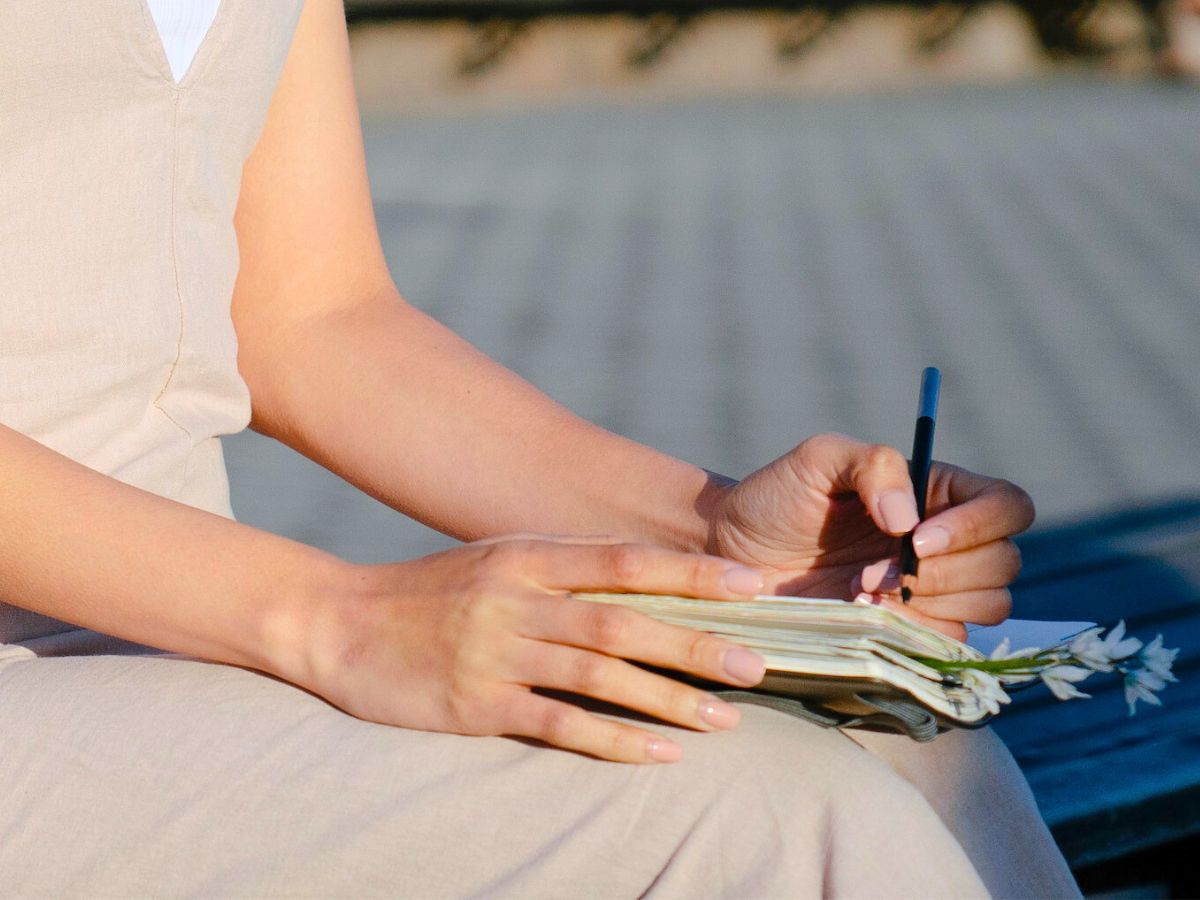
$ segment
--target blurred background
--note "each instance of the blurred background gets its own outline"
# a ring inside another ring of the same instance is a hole
[[[921,368],[940,365],[944,376],[937,456],[1023,484],[1039,504],[1039,525],[1023,542],[1027,568],[1015,592],[1018,616],[1128,622],[1134,634],[1183,648],[1164,706],[1127,718],[1119,680],[1068,706],[1030,692],[998,720],[1066,854],[1092,896],[1198,896],[1200,884],[1178,853],[1200,849],[1200,266],[1200,2],[1139,0],[912,3],[652,3],[558,0],[362,0],[346,4],[376,212],[392,273],[403,295],[585,417],[708,468],[741,477],[815,432],[834,430],[908,449]],[[386,509],[285,448],[249,433],[226,441],[235,508],[241,519],[363,562],[403,559],[449,546],[450,541]]]

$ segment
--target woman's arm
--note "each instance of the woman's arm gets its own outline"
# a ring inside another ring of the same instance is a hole
[[[609,534],[695,551],[707,544],[710,508],[720,494],[715,481],[702,470],[608,432],[577,417],[401,299],[386,268],[372,212],[341,3],[336,0],[308,0],[259,143],[246,165],[236,221],[242,259],[233,306],[240,345],[239,366],[251,390],[255,429],[288,443],[389,505],[456,537],[467,539],[526,530],[569,534]]]
[[[739,686],[755,684],[763,675],[762,658],[715,637],[655,622],[628,610],[570,599],[564,593],[573,589],[667,592],[736,599],[761,589],[762,576],[724,560],[628,544],[521,539],[469,545],[419,560],[391,565],[356,566],[302,545],[134,488],[71,461],[9,428],[0,428],[0,600],[135,642],[269,672],[306,688],[362,719],[429,730],[527,736],[613,760],[640,762],[677,760],[678,747],[645,729],[606,720],[530,690],[537,687],[569,691],[621,705],[676,724],[707,731],[735,726],[737,710],[697,689],[624,662],[631,659]]]
[[[78,464],[11,429],[0,427],[0,601],[139,643],[302,678],[308,666],[304,637],[316,623],[321,602],[345,593],[353,583],[350,566],[321,551],[137,489]]]
[[[940,464],[934,467],[929,500],[932,518],[916,528],[915,543],[923,559],[912,605],[899,605],[899,580],[888,573],[901,536],[918,523],[906,460],[896,450],[829,435],[810,440],[738,485],[594,426],[567,411],[401,299],[387,271],[372,211],[342,8],[338,0],[308,0],[260,140],[246,167],[236,220],[242,262],[233,300],[240,343],[239,365],[252,393],[255,428],[289,444],[390,505],[450,534],[467,539],[521,530],[574,534],[608,534],[683,550],[708,550],[769,571],[768,588],[778,591],[846,597],[862,590],[953,636],[963,636],[963,621],[993,623],[1006,617],[1019,558],[1010,537],[1033,521],[1032,503],[1016,486]]]

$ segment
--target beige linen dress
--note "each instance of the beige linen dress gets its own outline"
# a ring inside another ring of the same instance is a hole
[[[990,732],[954,733],[923,746],[895,736],[845,734],[752,706],[735,732],[705,735],[664,728],[685,747],[686,760],[673,766],[619,766],[514,740],[422,733],[358,721],[302,690],[256,672],[142,649],[22,609],[1,583],[0,664],[0,895],[21,897],[262,896],[883,896],[1074,896],[1075,888],[1010,757]],[[224,0],[185,78],[175,84],[144,0],[81,0],[71,3],[10,2],[0,6],[0,422],[116,479],[222,515],[231,516],[219,437],[247,425],[250,399],[238,372],[229,303],[238,263],[233,219],[243,162],[256,141],[298,17],[299,0]]]

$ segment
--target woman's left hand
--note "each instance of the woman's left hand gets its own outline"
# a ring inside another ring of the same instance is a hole
[[[710,534],[710,552],[768,571],[767,592],[852,599],[860,594],[960,640],[965,637],[964,623],[997,624],[1009,616],[1012,600],[1007,587],[1020,571],[1020,554],[1010,537],[1028,528],[1036,515],[1029,495],[1010,482],[978,475],[948,464],[934,463],[930,475],[926,519],[915,529],[913,546],[920,561],[918,578],[907,582],[914,592],[910,604],[901,604],[898,565],[901,536],[919,525],[907,460],[894,448],[863,443],[836,433],[809,438],[789,453],[728,489],[717,505]]]

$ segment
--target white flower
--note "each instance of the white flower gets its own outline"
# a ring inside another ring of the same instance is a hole
[[[1075,660],[1085,666],[1095,671],[1104,672],[1112,672],[1113,666],[1108,654],[1105,643],[1099,636],[1104,629],[1100,627],[1093,627],[1081,633],[1071,640],[1068,646],[1068,651]]]
[[[1029,670],[1022,671],[1009,671],[994,673],[1001,683],[1004,685],[1025,683],[1035,681],[1039,676],[1038,672]]]
[[[1180,650],[1162,648],[1162,637],[1160,633],[1151,643],[1143,648],[1139,656],[1146,670],[1166,682],[1176,682],[1179,680],[1171,673],[1172,666]]]
[[[994,715],[999,713],[1001,704],[1007,704],[1011,699],[1004,690],[999,679],[990,673],[972,668],[965,668],[959,674],[965,687],[971,690],[988,711]]]
[[[1010,702],[1004,687],[1041,678],[1057,699],[1089,698],[1076,686],[1095,672],[1117,672],[1124,677],[1124,695],[1132,716],[1138,699],[1154,705],[1162,705],[1157,695],[1168,683],[1179,681],[1171,671],[1180,650],[1164,648],[1162,634],[1145,646],[1140,639],[1126,636],[1126,624],[1121,620],[1103,639],[1104,627],[1092,627],[1066,641],[1045,649],[1033,647],[1012,652],[1009,638],[1005,638],[993,650],[986,661],[966,662],[957,670],[962,686],[974,693],[979,702],[992,714],[998,713],[1002,704]],[[1140,669],[1131,667],[1140,662]]]
[[[1120,661],[1134,655],[1142,646],[1142,642],[1135,637],[1124,638],[1125,630],[1125,623],[1122,619],[1109,633],[1103,642],[1110,660],[1115,661]]]
[[[1075,660],[1090,669],[1101,672],[1112,672],[1115,663],[1126,659],[1134,654],[1143,646],[1139,639],[1125,636],[1125,624],[1122,619],[1102,641],[1099,636],[1104,629],[1098,627],[1089,629],[1078,635],[1069,643],[1068,650]]]
[[[1058,699],[1063,700],[1074,698],[1090,698],[1089,694],[1083,693],[1076,688],[1074,683],[1082,681],[1092,674],[1092,669],[1078,666],[1066,665],[1055,665],[1040,671],[1040,677]]]
[[[1125,699],[1129,707],[1129,715],[1134,715],[1137,700],[1142,700],[1153,705],[1161,706],[1162,702],[1154,692],[1161,690],[1166,686],[1166,680],[1148,668],[1143,668],[1129,672],[1124,679],[1124,689]]]
[[[1034,647],[1023,648],[1019,650],[1010,652],[1010,639],[1006,636],[993,650],[989,657],[990,660],[995,660],[1012,659],[1035,656],[1040,652],[1040,648]]]

